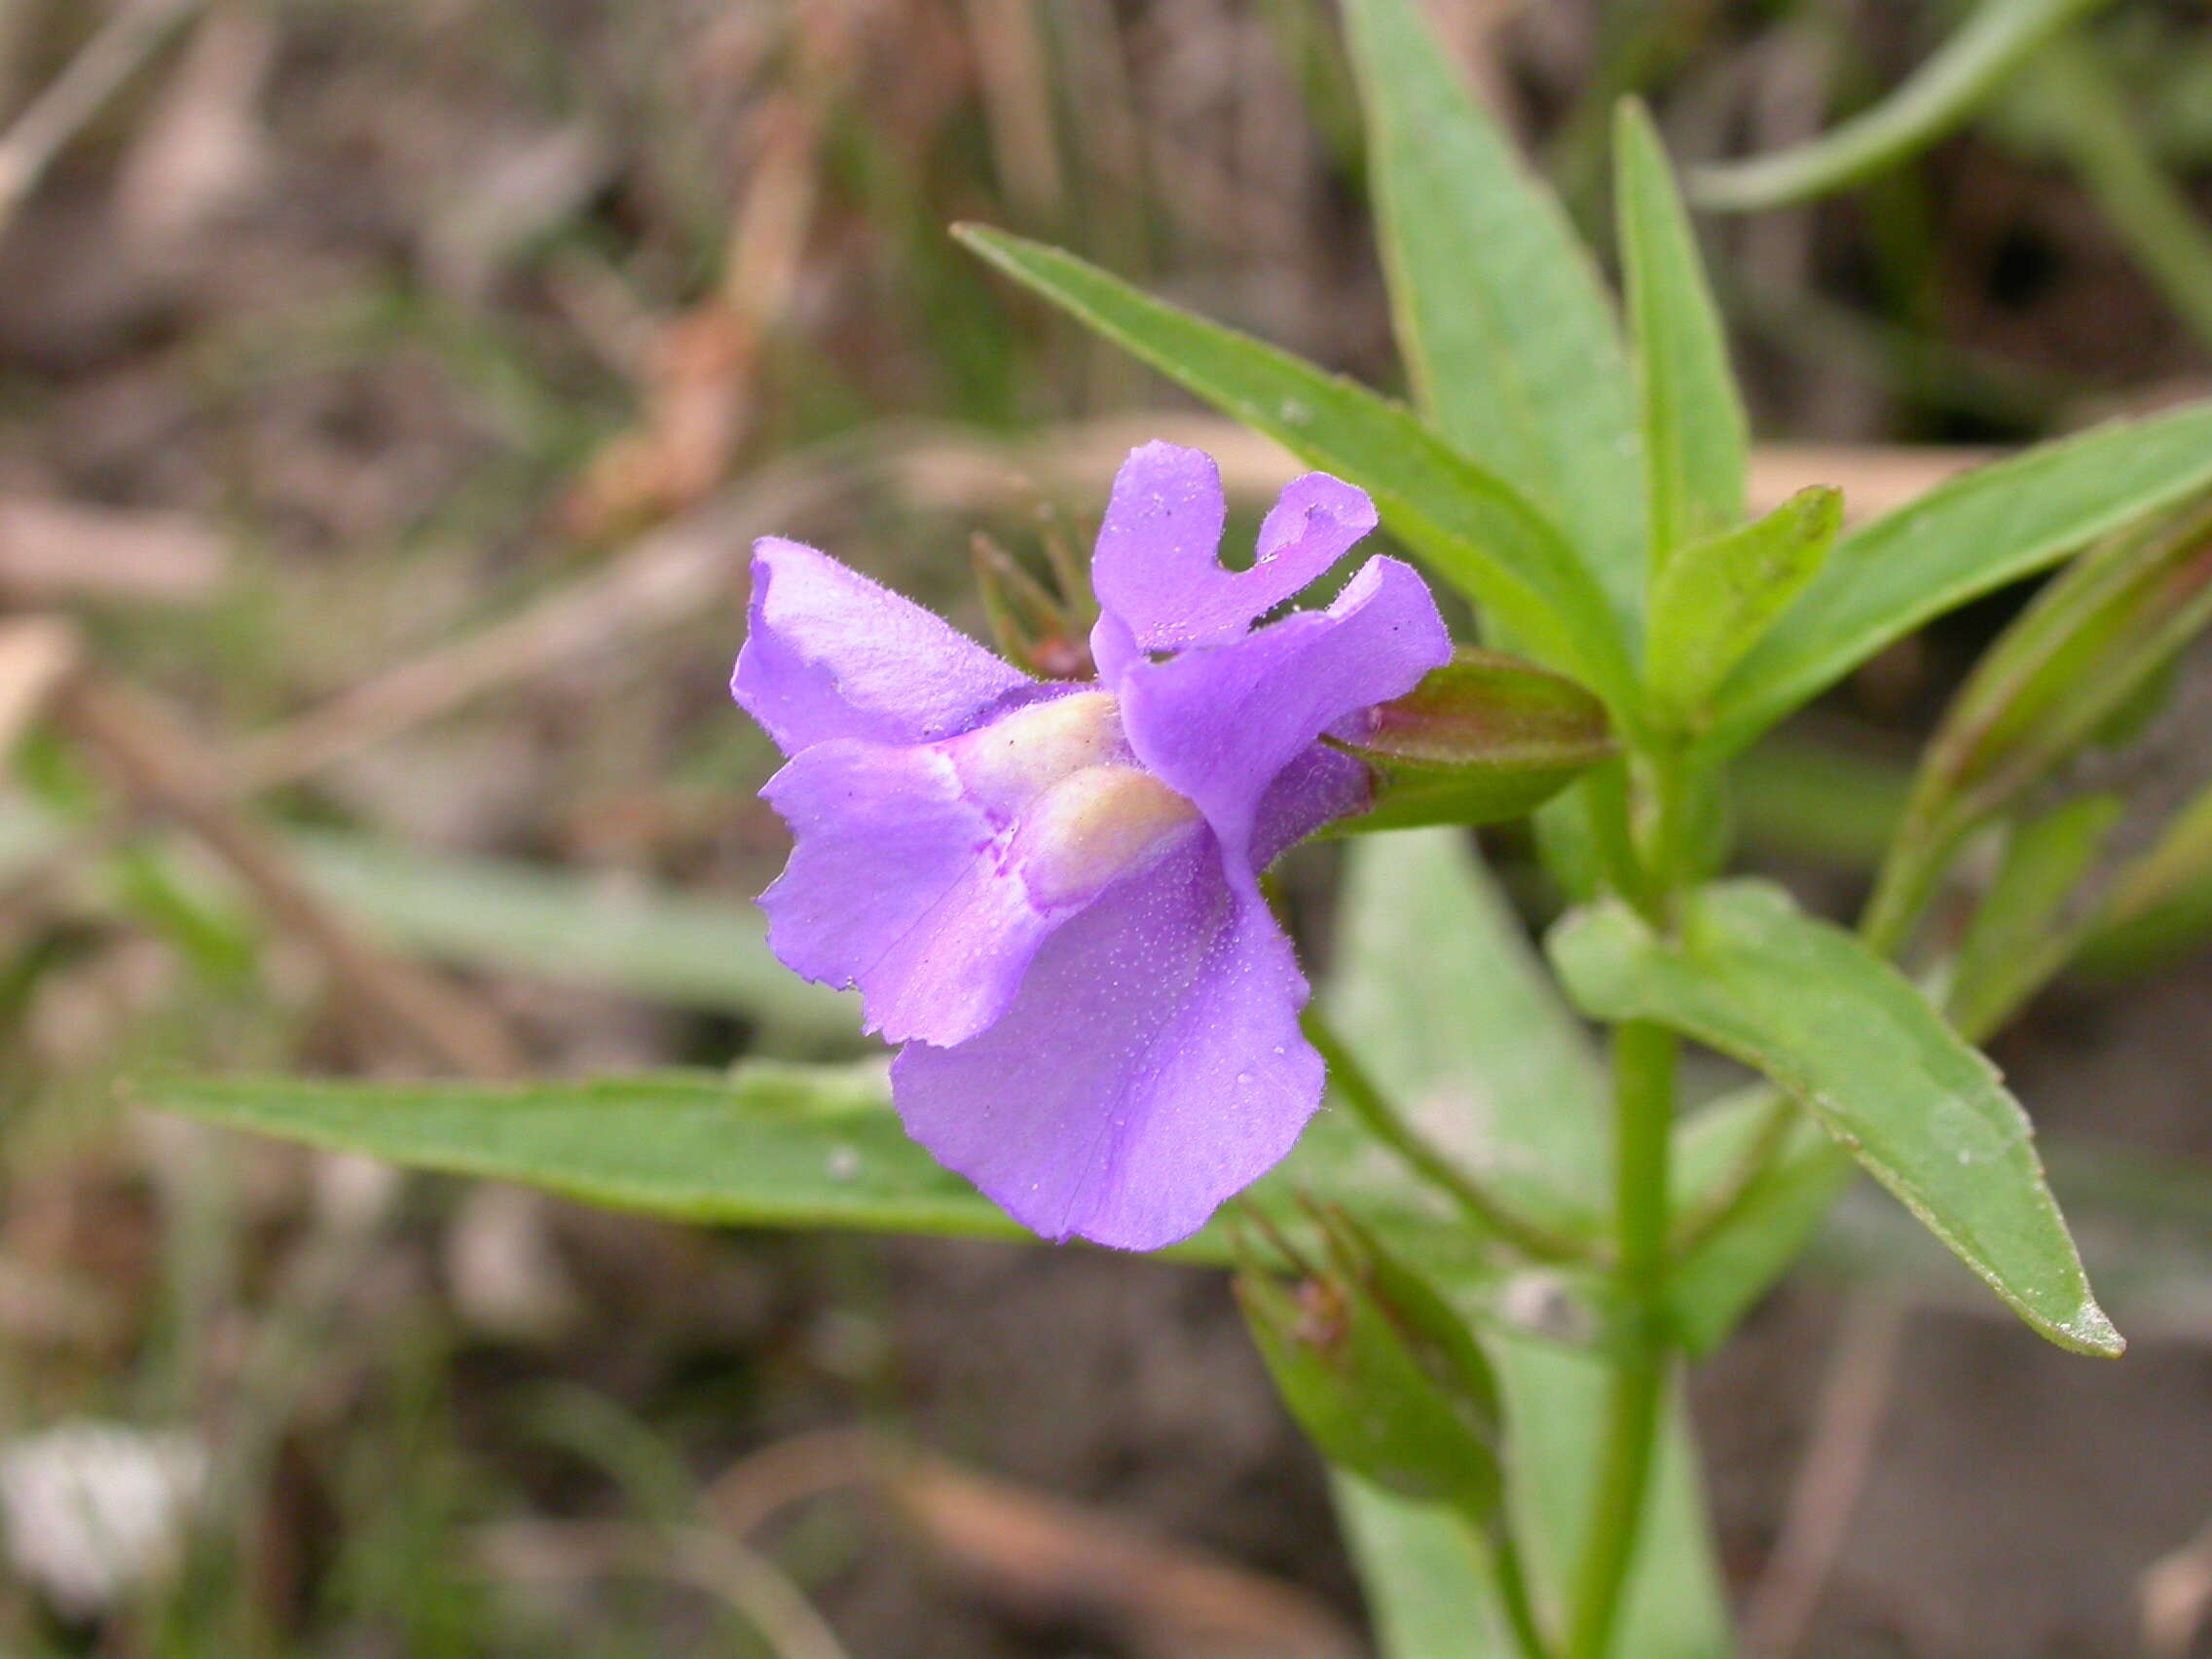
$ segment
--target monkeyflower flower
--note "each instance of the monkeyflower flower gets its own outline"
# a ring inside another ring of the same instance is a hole
[[[1035,682],[923,609],[810,548],[771,536],[756,544],[750,622],[731,691],[791,758],[762,792],[795,836],[789,867],[762,897],[773,953],[803,977],[859,989],[868,1029],[902,1047],[892,1068],[893,1098],[910,1135],[1038,1235],[1142,1250],[1176,1242],[1286,1155],[1321,1099],[1324,1066],[1299,1027],[1309,990],[1258,876],[1284,848],[1370,801],[1367,768],[1320,740],[1359,736],[1367,710],[1406,693],[1453,655],[1449,635],[1423,580],[1400,560],[1369,557],[1330,606],[1253,625],[1332,569],[1378,522],[1365,493],[1319,472],[1292,481],[1262,524],[1254,565],[1235,572],[1217,563],[1226,511],[1218,472],[1204,454],[1156,442],[1133,451],[1117,477],[1093,553],[1095,682]]]

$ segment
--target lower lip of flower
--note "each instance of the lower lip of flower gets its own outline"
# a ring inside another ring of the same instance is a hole
[[[1146,772],[1127,766],[1101,765],[1076,770],[1047,791],[1024,817],[1013,846],[1033,902],[1050,906],[1085,900],[1162,855],[1199,821],[1194,804]]]
[[[1045,908],[1084,902],[1120,877],[1147,866],[1199,820],[1191,802],[1135,764],[1124,738],[1117,700],[1105,691],[1086,690],[1014,711],[965,743],[956,762],[964,787],[1008,823],[1003,857],[1019,872],[1033,903]]]

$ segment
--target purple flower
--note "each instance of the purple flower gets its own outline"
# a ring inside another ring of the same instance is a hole
[[[1216,562],[1226,512],[1217,469],[1205,455],[1155,442],[1132,452],[1117,478],[1093,555],[1095,682],[1033,682],[926,611],[811,549],[774,537],[756,544],[750,631],[731,690],[792,758],[763,791],[796,838],[788,868],[763,896],[774,953],[802,977],[860,989],[868,1028],[903,1046],[892,1070],[894,1098],[910,1134],[1037,1234],[1144,1250],[1181,1239],[1287,1153],[1321,1098],[1324,1067],[1298,1025],[1309,987],[1261,892],[1257,873],[1293,842],[1368,802],[1365,768],[1317,740],[1355,732],[1363,711],[1406,692],[1452,654],[1448,633],[1420,577],[1399,560],[1370,557],[1328,608],[1252,624],[1325,573],[1377,523],[1365,493],[1318,472],[1293,481],[1263,523],[1254,566],[1233,572]]]

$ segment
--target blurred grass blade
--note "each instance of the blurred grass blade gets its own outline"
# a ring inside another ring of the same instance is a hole
[[[2207,349],[2212,350],[2212,238],[2190,196],[2166,173],[2095,42],[2079,34],[2050,46],[2035,64],[2030,89],[2038,121],[2138,264]]]
[[[1396,334],[1419,406],[1446,438],[1481,464],[1515,483],[1567,533],[1627,620],[1640,610],[1647,542],[1643,502],[1619,482],[1633,471],[1639,445],[1631,379],[1612,307],[1591,256],[1547,187],[1532,175],[1494,118],[1477,102],[1415,0],[1350,0],[1344,12],[1366,112],[1369,171]]]
[[[823,1053],[861,1045],[858,996],[802,980],[768,954],[762,914],[751,903],[519,861],[454,854],[341,830],[292,829],[280,832],[286,850],[317,895],[399,947],[468,969],[508,973],[534,980],[599,989],[677,1007],[733,1014],[748,1020],[765,1043]],[[18,877],[60,849],[72,830],[62,818],[18,798],[0,801],[0,878]],[[184,896],[203,903],[214,889],[201,866],[158,842],[143,854],[153,871]]]
[[[2114,1355],[2124,1346],[2096,1303],[2037,1160],[2028,1119],[1986,1059],[1957,1035],[1914,985],[1845,931],[1806,915],[1778,887],[1739,880],[1700,892],[1678,943],[1667,941],[1617,901],[1575,912],[1551,937],[1552,959],[1582,1009],[1599,1018],[1657,1020],[1765,1073],[1823,1122],[1884,1185],[2035,1329],[2063,1347]]]
[[[1844,869],[1866,870],[1879,863],[1902,816],[1911,789],[1911,773],[1902,765],[1865,753],[1854,744],[1777,733],[1737,756],[1728,773],[1729,795],[1740,837],[1751,850],[1811,860]]]
[[[2046,585],[1983,656],[1953,700],[1925,753],[1905,818],[1882,866],[1865,932],[1894,951],[1907,938],[1965,836],[2039,788],[2091,746],[2119,742],[2165,698],[2175,658],[2212,620],[2212,502],[2199,498],[2104,540]]]
[[[2087,972],[2105,974],[2139,972],[2212,942],[2212,789],[2198,793],[2168,825],[2155,844],[2115,880],[2075,957],[2075,964]]]
[[[1263,343],[1158,300],[1070,254],[999,232],[968,225],[955,232],[977,253],[1224,412],[1279,442],[1309,465],[1330,471],[1371,492],[1390,533],[1509,627],[1523,649],[1597,690],[1617,713],[1635,706],[1624,638],[1604,591],[1550,521],[1507,484],[1453,450],[1402,406]]]
[[[764,918],[755,905],[650,886],[632,886],[521,863],[434,853],[344,833],[297,831],[286,838],[316,890],[404,948],[462,965],[562,982],[601,986],[672,1005],[739,1014],[791,1039],[857,1045],[861,1026],[856,997],[802,980],[768,955]]]
[[[1719,210],[1755,211],[1799,202],[1847,186],[1913,155],[1963,123],[2035,53],[2072,23],[2100,8],[2107,0],[1982,0],[1972,16],[1899,88],[1877,105],[1804,145],[1759,158],[1699,169],[1692,177],[1691,194],[1700,205]]]
[[[2066,915],[2123,811],[2124,803],[2115,795],[2092,794],[2078,798],[2038,817],[2012,824],[2000,870],[1974,909],[1953,970],[1945,1003],[1947,1015],[1964,1031],[1989,1031],[2023,1005],[2056,974],[2073,949],[2077,938]]]
[[[1645,674],[1656,704],[1676,719],[1694,726],[1714,690],[1821,570],[1841,528],[1841,497],[1833,489],[1804,490],[1773,512],[1744,528],[1678,549],[1660,571],[1652,594]]]
[[[1998,587],[2035,573],[2089,542],[2212,484],[2212,403],[2201,402],[2139,421],[2112,424],[1959,476],[1907,504],[1847,534],[1797,602],[1723,683],[1715,713],[1714,743],[1723,750],[1738,748],[1891,643],[1933,618]]]
[[[1641,408],[1653,570],[1662,571],[1684,545],[1733,531],[1745,516],[1749,463],[1749,427],[1727,353],[1726,338],[1662,142],[1641,101],[1626,98],[1616,112],[1615,147],[1616,214]]]
[[[1422,1129],[1534,1214],[1567,1205],[1586,1221],[1604,1200],[1609,1139],[1605,1076],[1577,1018],[1557,998],[1512,910],[1491,885],[1464,835],[1438,829],[1355,844],[1349,854],[1335,965],[1322,998],[1331,1024],[1394,1098],[1418,1109]],[[1496,1331],[1493,1353],[1506,1390],[1515,1508],[1540,1604],[1570,1572],[1594,1481],[1604,1412],[1604,1368],[1542,1340]],[[1684,1421],[1676,1417],[1663,1444],[1658,1485],[1626,1605],[1618,1659],[1709,1659],[1727,1650],[1725,1616]],[[1487,1580],[1461,1575],[1449,1585],[1411,1582],[1411,1570],[1382,1569],[1370,1587],[1392,1659],[1506,1658],[1513,1653]],[[1429,1517],[1410,1515],[1372,1493],[1354,1493],[1346,1516],[1364,1565],[1402,1542],[1442,1570],[1455,1552]],[[1452,1647],[1436,1646],[1453,1617],[1460,1622]]]

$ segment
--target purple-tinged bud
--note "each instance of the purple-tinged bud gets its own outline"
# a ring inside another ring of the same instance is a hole
[[[1461,646],[1451,662],[1429,673],[1411,693],[1369,710],[1356,736],[1338,734],[1331,744],[1368,765],[1374,787],[1374,803],[1366,813],[1336,826],[1340,833],[1405,829],[1436,824],[1479,824],[1525,815],[1615,751],[1604,707],[1594,695],[1572,681],[1498,652]]]

